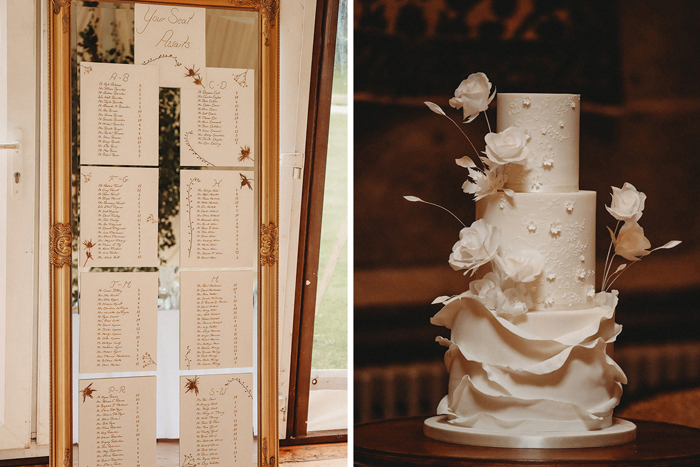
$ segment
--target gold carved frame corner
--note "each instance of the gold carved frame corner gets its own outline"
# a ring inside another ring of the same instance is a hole
[[[263,19],[263,27],[262,32],[265,39],[264,44],[266,47],[271,45],[270,39],[274,39],[274,34],[271,34],[277,27],[276,21],[279,14],[279,0],[231,0],[233,3],[243,7],[251,8],[258,11],[261,15]]]
[[[61,17],[62,29],[61,27],[63,33],[68,33],[70,25],[70,4],[71,0],[51,0],[54,15],[60,15],[62,8],[65,8]]]
[[[259,135],[258,212],[260,248],[258,280],[258,466],[276,466],[278,457],[278,288],[279,162],[279,26],[280,0],[143,0],[143,3],[152,3],[254,11],[258,13],[258,30],[259,70],[257,74],[259,119]],[[70,30],[72,5],[70,0],[48,0],[49,42],[49,86],[50,188],[49,224],[51,228],[50,320],[51,404],[50,467],[72,467],[72,459],[71,310],[72,263],[71,258],[72,239],[71,218],[71,57]],[[110,0],[119,3],[132,3],[126,0]]]

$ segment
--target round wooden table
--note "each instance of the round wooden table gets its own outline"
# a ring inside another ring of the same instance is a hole
[[[624,445],[598,448],[548,449],[515,449],[476,447],[452,444],[434,440],[423,435],[423,423],[426,417],[412,417],[357,424],[354,428],[354,465],[365,466],[477,466],[491,465],[550,466],[573,465],[580,466],[609,465],[634,467],[643,466],[700,466],[700,430],[684,426],[655,422],[632,420],[637,426],[637,437],[635,441]]]

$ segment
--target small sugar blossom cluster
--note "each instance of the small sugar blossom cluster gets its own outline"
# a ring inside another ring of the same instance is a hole
[[[477,220],[469,227],[463,228],[449,258],[449,264],[456,270],[462,270],[473,275],[479,267],[490,264],[492,270],[481,279],[471,282],[469,290],[461,295],[478,300],[498,316],[511,317],[526,313],[534,304],[524,284],[534,281],[542,272],[545,261],[543,255],[534,250],[517,251],[506,255],[501,248],[501,232],[499,228],[491,225],[483,220]],[[440,297],[446,299],[451,297]]]
[[[505,254],[501,247],[501,233],[498,227],[490,225],[484,220],[478,220],[471,225],[463,228],[449,258],[449,263],[453,269],[473,274],[482,266],[490,265],[491,271],[481,279],[471,282],[469,290],[462,295],[478,300],[498,316],[513,317],[526,312],[534,305],[525,284],[534,281],[542,272],[545,260],[541,253],[534,250],[518,251]],[[485,148],[481,155],[466,134],[462,131],[476,153],[476,158],[466,156],[456,160],[457,165],[468,170],[468,178],[462,186],[463,192],[474,195],[475,202],[499,191],[513,197],[513,191],[504,187],[506,180],[505,165],[510,164],[523,164],[532,153],[527,145],[530,138],[525,129],[517,127],[510,127],[498,133],[489,132],[484,138]],[[474,73],[460,83],[449,103],[454,109],[462,109],[464,123],[470,123],[486,110],[497,92],[491,92],[492,85],[484,73]],[[439,105],[426,101],[427,106],[435,113],[446,117],[459,128],[456,122],[446,114]],[[413,196],[405,196],[407,200],[432,204]],[[442,297],[435,302],[443,301],[451,297]]]
[[[500,190],[512,197],[512,190],[504,189],[506,175],[504,167],[508,164],[524,164],[531,155],[531,151],[527,144],[530,138],[525,129],[519,127],[511,126],[498,133],[489,132],[484,138],[485,144],[484,157],[480,154],[464,132],[461,132],[469,141],[476,154],[476,159],[466,156],[456,160],[457,165],[468,169],[468,178],[462,186],[464,193],[473,194],[475,202]],[[495,90],[491,93],[492,85],[484,73],[474,73],[461,83],[455,91],[454,97],[449,100],[449,104],[454,108],[463,110],[464,123],[471,123],[481,112],[485,112],[496,94]],[[431,102],[424,102],[432,111],[449,119],[456,125],[455,121],[448,117],[441,107]],[[475,160],[479,162],[478,166]]]
[[[495,315],[510,318],[525,313],[534,305],[525,285],[534,281],[543,272],[545,260],[542,254],[534,249],[506,253],[501,247],[501,230],[483,220],[477,220],[468,227],[448,209],[413,196],[403,196],[407,201],[427,203],[445,210],[462,223],[463,227],[449,257],[449,263],[453,269],[473,274],[482,266],[490,265],[491,271],[482,278],[471,282],[468,291],[456,297],[468,297],[479,301]],[[463,192],[474,195],[475,202],[500,191],[512,198],[514,191],[505,188],[507,164],[525,164],[532,152],[528,145],[530,137],[525,129],[513,126],[494,134],[485,112],[497,93],[484,73],[474,73],[460,83],[449,103],[451,107],[463,110],[463,123],[471,123],[483,111],[490,131],[484,138],[485,150],[480,154],[470,139],[453,119],[449,117],[439,105],[429,102],[424,102],[433,112],[449,119],[462,133],[476,153],[476,158],[465,156],[456,160],[457,165],[468,170],[468,178],[462,186]],[[635,262],[657,249],[671,249],[681,242],[673,241],[649,251],[651,245],[638,221],[642,214],[646,197],[628,182],[621,188],[612,187],[613,195],[611,205],[605,208],[619,221],[614,231],[609,229],[612,241],[606,260],[602,290],[606,292],[627,266],[622,263],[613,274],[609,274],[616,256]],[[553,236],[561,235],[561,224],[552,223],[548,232]],[[456,298],[444,296],[436,299],[433,303],[442,303]],[[534,233],[538,227],[532,222],[527,229]],[[575,205],[571,201],[566,208],[570,214]],[[522,104],[529,106],[531,101],[527,96]],[[555,274],[549,274],[546,279],[555,280]],[[596,295],[594,290],[589,290],[588,295]],[[552,304],[552,297],[545,299]],[[624,223],[618,232],[620,221]],[[585,278],[585,272],[578,275]],[[614,245],[614,255],[610,256]]]
[[[673,248],[682,242],[674,240],[652,250],[650,241],[645,237],[643,229],[638,222],[642,215],[645,205],[646,195],[638,190],[631,183],[625,183],[622,188],[612,187],[612,200],[610,206],[605,206],[607,210],[618,222],[614,230],[607,227],[611,237],[611,244],[606,258],[602,288],[605,292],[629,266],[656,250]],[[620,264],[615,272],[611,273],[612,265],[616,255],[631,262],[629,265],[625,263]],[[610,251],[614,252],[610,258]],[[619,223],[623,223],[621,229]]]

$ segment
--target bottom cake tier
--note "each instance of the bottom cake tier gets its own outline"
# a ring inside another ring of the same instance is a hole
[[[622,328],[614,322],[617,292],[597,294],[595,308],[581,310],[549,311],[532,311],[509,320],[495,315],[476,299],[462,296],[449,300],[431,320],[433,324],[451,329],[451,339],[437,338],[440,343],[448,347],[444,360],[450,375],[448,393],[439,404],[438,413],[446,415],[450,424],[484,430],[520,432],[579,431],[602,429],[612,425],[612,412],[619,402],[626,376],[607,353]]]

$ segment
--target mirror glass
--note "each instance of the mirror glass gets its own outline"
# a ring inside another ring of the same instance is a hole
[[[244,464],[257,464],[257,305],[259,198],[259,180],[260,116],[258,88],[260,23],[257,12],[176,6],[81,1],[73,2],[71,38],[72,43],[73,351],[73,443],[86,440],[73,459],[113,459],[133,465],[149,465],[151,431],[156,429],[158,465],[214,465],[218,455],[233,456]]]

